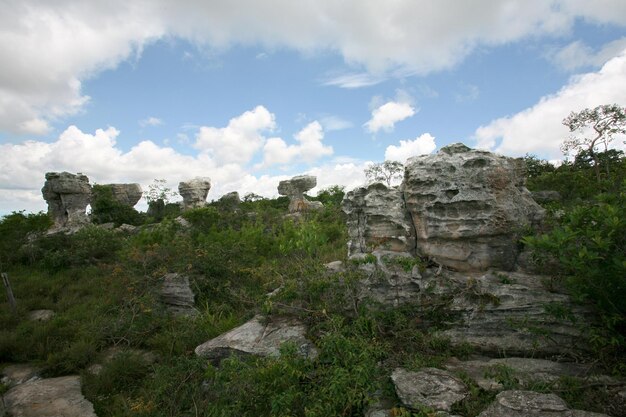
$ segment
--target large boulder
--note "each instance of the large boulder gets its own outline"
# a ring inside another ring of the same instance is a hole
[[[493,402],[487,409],[480,413],[478,417],[568,417],[610,417],[603,414],[570,409],[564,400],[554,394],[548,394],[529,391],[523,391],[514,390],[510,391],[504,391],[498,394]]]
[[[182,209],[186,210],[205,206],[207,197],[211,186],[210,178],[206,177],[197,177],[188,181],[180,182],[178,187],[179,193],[183,199],[182,205]]]
[[[445,266],[458,270],[485,270],[491,267],[510,271],[514,267],[518,251],[517,242],[520,233],[527,227],[538,224],[543,217],[544,211],[534,200],[525,186],[524,170],[520,161],[485,151],[471,149],[462,144],[458,143],[443,148],[436,154],[410,158],[406,164],[404,180],[402,186],[405,201],[415,229],[418,254],[428,257]]]
[[[432,408],[439,411],[450,411],[453,405],[463,400],[469,393],[468,389],[460,379],[447,371],[435,368],[424,368],[417,372],[412,372],[398,367],[391,375],[398,397],[404,405],[410,408],[417,409],[424,406]]]
[[[89,223],[89,219],[86,213],[87,206],[90,202],[92,192],[88,177],[80,173],[76,174],[72,174],[67,172],[50,172],[45,175],[46,181],[42,189],[42,194],[48,205],[48,213],[54,223],[53,230],[58,231],[64,230],[73,231]]]
[[[403,194],[399,189],[388,187],[381,183],[375,183],[365,187],[360,187],[346,193],[342,202],[342,210],[346,213],[349,238],[348,249],[349,256],[360,253],[369,253],[376,250],[387,250],[391,251],[413,253],[415,249],[415,238],[414,227],[405,205]]]
[[[288,196],[290,200],[289,209],[289,213],[298,213],[318,209],[322,207],[322,203],[315,201],[310,201],[304,197],[304,193],[317,185],[317,180],[315,176],[305,175],[300,175],[287,180],[280,181],[278,187],[278,193],[284,196]]]
[[[198,356],[205,357],[214,361],[218,361],[232,354],[248,354],[262,356],[276,357],[280,355],[280,346],[286,342],[294,342],[302,356],[313,358],[317,357],[317,351],[313,344],[306,338],[306,327],[295,318],[283,317],[266,318],[257,314],[253,319],[234,329],[196,347],[195,352]]]
[[[138,203],[142,196],[143,192],[140,184],[136,183],[130,183],[126,184],[107,184],[103,185],[111,189],[113,199],[120,203],[129,207],[134,207]]]

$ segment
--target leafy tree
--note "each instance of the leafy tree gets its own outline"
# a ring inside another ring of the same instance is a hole
[[[396,180],[400,180],[403,178],[404,168],[403,164],[399,162],[387,160],[382,163],[375,163],[366,168],[364,172],[369,182],[381,182],[386,183],[388,187]]]
[[[162,200],[164,205],[166,205],[171,201],[169,200],[179,194],[167,187],[165,179],[154,179],[152,184],[149,185],[147,192],[144,192],[144,197],[149,205],[159,200]]]
[[[317,195],[314,199],[321,202],[325,205],[332,205],[339,206],[345,194],[345,187],[338,185],[334,185],[321,190],[320,190]]]
[[[569,139],[564,141],[561,147],[563,153],[567,155],[573,151],[578,155],[584,150],[588,156],[592,161],[597,181],[600,182],[600,160],[598,157],[598,147],[603,147],[604,152],[608,151],[608,146],[613,140],[615,135],[626,134],[626,109],[617,104],[611,104],[598,106],[593,109],[585,109],[579,112],[573,112],[563,120],[563,124],[569,128],[571,135]],[[609,174],[609,165],[605,165],[605,169]]]
[[[143,219],[140,213],[133,208],[120,203],[113,198],[112,190],[110,186],[100,185],[95,184],[92,189],[92,198],[91,205],[92,209],[91,216],[94,223],[99,224],[114,222],[117,226],[124,224],[138,225],[142,223]]]
[[[535,155],[527,154],[523,158],[526,170],[526,174],[528,178],[536,178],[540,176],[545,173],[554,172],[556,167],[546,160],[542,160],[538,158]]]

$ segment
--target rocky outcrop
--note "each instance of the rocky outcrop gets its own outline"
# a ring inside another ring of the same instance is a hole
[[[226,194],[219,198],[218,202],[222,208],[234,210],[238,208],[241,202],[241,200],[238,192],[234,191]]]
[[[525,187],[525,177],[520,161],[488,152],[471,149],[462,144],[458,143],[443,148],[436,154],[410,158],[407,162],[402,187],[407,208],[415,229],[417,254],[426,256],[447,267],[464,271],[494,269],[513,270],[517,254],[517,240],[522,230],[541,221],[544,211],[533,199],[530,193]]]
[[[90,222],[85,210],[91,199],[91,188],[88,177],[82,174],[73,174],[66,172],[50,172],[45,175],[46,181],[42,189],[42,194],[48,205],[48,213],[54,223],[53,228],[54,231],[74,231],[82,227]]]
[[[254,355],[276,357],[280,355],[280,346],[286,342],[294,343],[297,347],[299,352],[305,357],[313,358],[317,357],[317,351],[311,342],[306,339],[306,327],[301,322],[294,318],[282,317],[276,317],[268,318],[258,315],[244,324],[230,331],[204,343],[195,348],[195,352],[198,356],[205,357],[216,362],[233,354],[250,354]]]
[[[136,183],[130,183],[128,184],[106,184],[103,186],[109,187],[111,191],[113,199],[121,204],[125,205],[129,207],[134,207],[138,203],[142,196],[143,192],[140,184]]]
[[[292,213],[299,213],[319,209],[323,207],[322,203],[315,201],[310,201],[304,197],[304,193],[317,185],[317,181],[316,176],[304,175],[294,177],[289,180],[280,181],[278,187],[278,193],[281,195],[290,197],[289,212]]]
[[[186,210],[205,206],[207,197],[211,186],[210,178],[204,177],[197,177],[188,181],[180,182],[178,187],[179,193],[183,199],[182,205],[182,209]]]
[[[567,405],[564,400],[554,394],[548,394],[529,391],[522,391],[512,390],[499,393],[493,403],[485,410],[479,414],[479,417],[544,417],[610,417],[602,414],[577,410],[571,410]]]
[[[56,314],[53,310],[45,309],[39,309],[41,310],[36,310],[30,311],[28,315],[28,319],[32,321],[37,321],[41,322],[48,321]]]
[[[2,370],[2,377],[0,381],[4,385],[11,387],[31,381],[40,379],[41,369],[29,364],[15,364],[6,366]]]
[[[185,275],[174,273],[169,273],[164,276],[160,294],[161,298],[167,309],[175,315],[181,316],[190,315],[195,315],[197,311],[194,306],[194,294],[190,287],[189,278]]]
[[[398,367],[391,375],[398,397],[405,406],[410,408],[417,409],[424,406],[429,407],[438,411],[450,411],[452,406],[458,402],[463,400],[469,393],[468,389],[462,381],[457,377],[446,371],[434,368],[424,368],[417,372],[412,372]]]
[[[4,395],[3,400],[8,414],[13,417],[48,417],[52,416],[75,417],[96,417],[93,406],[81,393],[80,376],[65,376],[63,377],[34,380],[13,387]]]
[[[342,209],[347,216],[347,224],[349,236],[348,249],[349,256],[359,253],[369,253],[375,250],[386,250],[413,253],[415,249],[415,237],[414,228],[405,205],[403,194],[400,190],[394,187],[388,187],[381,183],[375,183],[365,187],[359,187],[347,193],[342,202]]]

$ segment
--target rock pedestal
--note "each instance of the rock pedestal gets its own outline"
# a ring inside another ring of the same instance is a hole
[[[142,196],[143,192],[140,184],[136,183],[132,183],[128,184],[107,184],[103,185],[111,189],[113,199],[122,204],[130,207],[134,207],[138,203]]]
[[[194,301],[195,295],[191,289],[188,276],[176,273],[169,273],[163,276],[163,282],[160,293],[161,299],[169,311],[178,316],[188,316],[197,314],[197,311],[194,306]]]
[[[316,176],[302,175],[300,176],[296,176],[288,180],[280,181],[278,187],[278,193],[281,195],[290,197],[289,212],[292,213],[298,213],[322,208],[323,207],[322,203],[315,201],[310,201],[303,196],[305,192],[315,187],[317,183]]]
[[[197,177],[188,181],[180,182],[178,187],[179,193],[183,199],[182,205],[182,209],[186,210],[205,206],[207,197],[211,186],[210,178],[206,177]]]
[[[75,230],[89,223],[89,219],[86,213],[86,208],[91,199],[91,187],[87,176],[80,174],[73,174],[66,172],[50,172],[45,175],[46,181],[42,189],[42,194],[48,205],[48,212],[54,223],[53,229],[58,230]]]
[[[437,154],[410,158],[407,162],[402,187],[407,208],[415,228],[417,253],[435,260],[439,264],[458,270],[484,270],[491,268],[513,270],[517,254],[517,239],[524,229],[537,224],[543,219],[544,211],[533,199],[530,193],[525,187],[524,169],[519,160],[498,155],[490,152],[471,149],[462,144],[458,143],[442,148]]]

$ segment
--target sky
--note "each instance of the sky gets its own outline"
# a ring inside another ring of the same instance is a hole
[[[302,174],[317,175],[318,185],[311,193],[337,183],[349,190],[365,182],[363,171],[370,163],[428,154],[454,142],[515,157],[529,153],[550,160],[562,159],[560,144],[569,134],[561,122],[571,112],[610,103],[626,104],[626,1],[620,0],[298,0],[136,0],[130,1],[0,0],[0,216],[17,210],[36,211],[47,209],[40,192],[46,171],[62,171],[86,173],[92,183],[140,183],[145,191],[154,179],[163,179],[175,191],[179,182],[196,177],[211,177],[210,201],[230,191],[276,197],[278,181]]]

